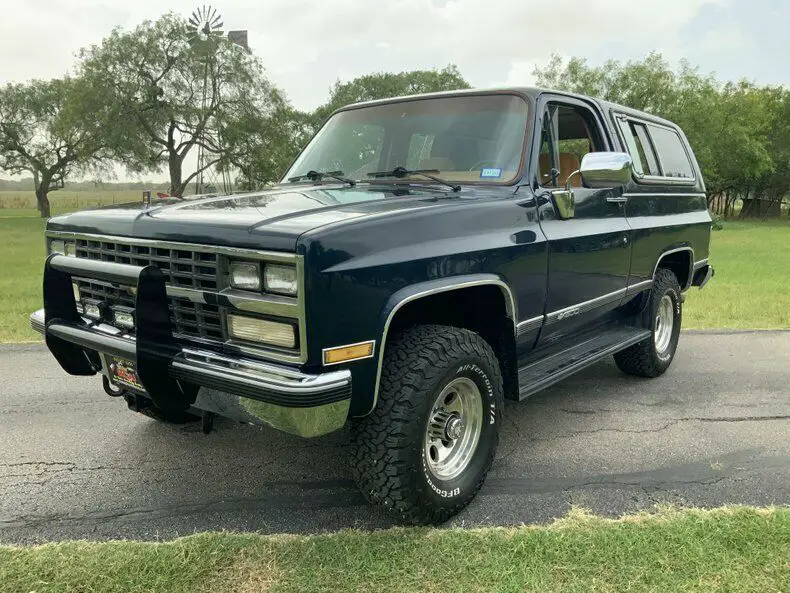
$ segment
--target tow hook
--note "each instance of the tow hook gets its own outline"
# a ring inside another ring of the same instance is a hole
[[[212,412],[204,410],[202,414],[202,432],[207,435],[213,430],[214,420],[216,414]]]
[[[102,375],[102,382],[105,393],[112,397],[118,397],[124,394],[122,389],[112,385],[106,375]]]

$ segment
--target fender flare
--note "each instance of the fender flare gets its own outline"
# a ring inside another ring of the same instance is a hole
[[[687,280],[681,287],[681,291],[686,291],[691,287],[694,276],[695,262],[695,256],[694,249],[689,245],[684,245],[684,246],[673,248],[661,252],[656,262],[651,280],[654,280],[658,268],[662,260],[667,256],[676,253],[687,251],[690,253],[689,271]]]
[[[373,399],[370,410],[364,415],[370,414],[377,404],[383,363],[389,328],[398,311],[407,304],[426,297],[445,292],[487,285],[497,286],[502,292],[505,302],[506,314],[513,322],[515,331],[517,315],[516,302],[509,286],[499,275],[484,273],[448,277],[410,285],[399,290],[390,297],[381,312],[379,325],[381,338],[378,350]]]

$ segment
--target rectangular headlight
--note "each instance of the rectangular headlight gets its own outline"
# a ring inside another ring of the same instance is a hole
[[[259,267],[258,263],[244,262],[230,262],[229,268],[230,283],[232,287],[247,290],[259,291],[261,286]]]
[[[228,332],[231,337],[243,340],[257,342],[287,348],[296,348],[296,342],[295,328],[290,324],[243,316],[227,314],[227,324]]]
[[[294,296],[297,294],[297,276],[295,266],[272,264],[266,264],[264,271],[264,288],[266,292]]]

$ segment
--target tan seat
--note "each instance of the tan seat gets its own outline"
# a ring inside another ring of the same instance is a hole
[[[558,186],[565,186],[569,176],[580,168],[580,158],[574,153],[561,152],[559,155],[559,165]],[[545,185],[551,183],[551,162],[548,154],[543,153],[539,157],[540,184]],[[575,175],[571,180],[571,187],[582,187],[581,176]]]

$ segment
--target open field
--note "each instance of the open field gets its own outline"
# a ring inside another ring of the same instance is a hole
[[[268,536],[207,533],[164,543],[121,541],[103,543],[71,542],[27,548],[0,547],[0,589],[6,593],[100,591],[104,592],[295,591],[440,591],[444,593],[484,591],[682,591],[781,592],[790,589],[790,508],[758,509],[738,507],[711,511],[664,511],[656,515],[640,515],[614,520],[593,517],[578,511],[550,526],[469,530],[393,529],[369,533],[353,531],[311,536]]]
[[[712,236],[711,261],[716,270],[716,277],[701,292],[695,288],[689,291],[684,311],[684,328],[744,328],[763,329],[790,328],[790,220],[772,222],[727,222],[723,231],[714,232]],[[0,209],[0,269],[4,271],[0,278],[0,342],[23,342],[37,339],[37,335],[28,329],[27,316],[29,312],[41,307],[41,268],[44,256],[43,221],[30,209]],[[62,203],[53,201],[55,211],[74,210],[66,194]],[[99,197],[82,195],[72,198],[79,204]],[[118,200],[138,197],[118,196]]]
[[[58,190],[49,194],[53,215],[100,206],[132,202],[141,200],[141,190],[114,190],[78,191]],[[35,194],[31,191],[0,191],[0,219],[8,217],[22,217],[37,216]]]

